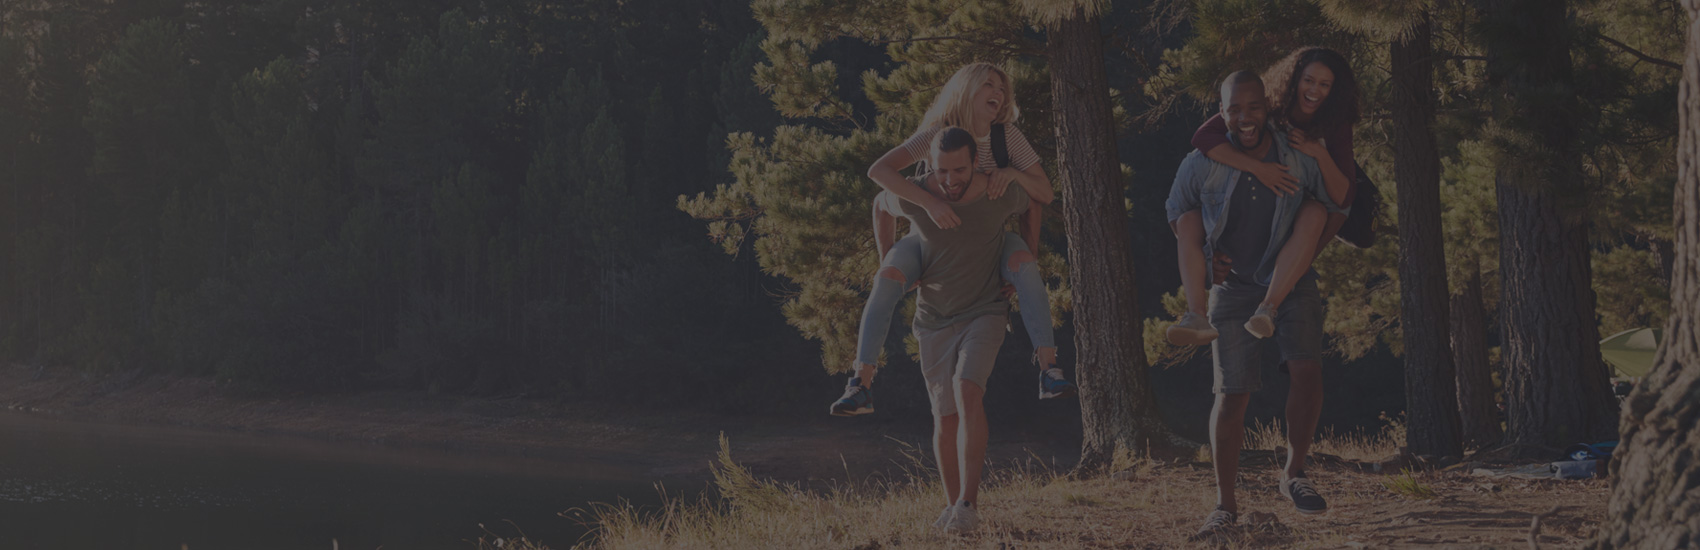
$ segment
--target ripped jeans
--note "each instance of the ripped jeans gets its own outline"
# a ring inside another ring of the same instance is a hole
[[[886,255],[880,270],[876,273],[860,324],[856,361],[861,364],[876,365],[897,304],[908,290],[917,285],[924,268],[920,238],[911,234],[898,240]],[[1020,313],[1034,348],[1055,347],[1048,295],[1034,257],[1023,240],[1014,233],[1006,233],[1000,268],[1003,280],[1013,285],[1022,305]],[[889,268],[894,268],[903,280],[887,276]],[[1012,258],[1019,264],[1011,266]]]

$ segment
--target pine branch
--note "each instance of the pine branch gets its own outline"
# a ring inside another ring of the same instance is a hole
[[[1664,67],[1679,71],[1683,69],[1682,65],[1675,62],[1654,57],[1639,51],[1619,41],[1597,32],[1592,33],[1595,37],[1624,51],[1643,61]]]
[[[949,35],[947,36],[915,37],[899,39],[872,39],[868,40],[870,44],[880,45],[897,44],[906,44],[916,42],[945,41],[958,41],[985,47],[1016,55],[1039,55],[1043,53],[1036,47],[1031,46],[1023,47],[996,43],[961,35]]]

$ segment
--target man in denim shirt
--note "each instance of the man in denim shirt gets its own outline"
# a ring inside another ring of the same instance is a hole
[[[1180,167],[1165,207],[1171,224],[1188,211],[1200,209],[1205,231],[1205,258],[1225,255],[1236,267],[1210,291],[1210,322],[1221,334],[1212,344],[1215,400],[1211,424],[1212,452],[1218,483],[1219,503],[1197,535],[1201,538],[1238,521],[1234,488],[1244,427],[1244,415],[1250,394],[1261,388],[1262,341],[1243,327],[1261,303],[1274,275],[1277,255],[1289,237],[1307,195],[1331,212],[1344,212],[1328,196],[1315,159],[1292,149],[1285,133],[1268,124],[1264,86],[1258,76],[1242,70],[1227,77],[1221,88],[1223,117],[1229,124],[1231,142],[1251,156],[1282,163],[1297,180],[1302,193],[1277,197],[1251,175],[1209,159],[1199,152],[1190,153]],[[1302,470],[1320,412],[1322,389],[1320,361],[1324,314],[1313,271],[1308,271],[1274,313],[1274,338],[1291,381],[1287,410],[1289,456],[1280,484],[1282,494],[1302,513],[1325,512],[1327,504],[1310,483]]]

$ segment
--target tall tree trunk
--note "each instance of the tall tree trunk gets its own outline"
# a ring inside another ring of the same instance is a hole
[[[1400,245],[1399,267],[1403,324],[1407,418],[1407,446],[1413,454],[1462,457],[1462,450],[1453,361],[1449,347],[1448,298],[1441,220],[1440,185],[1440,160],[1432,128],[1435,112],[1430,25],[1426,18],[1409,33],[1391,45],[1391,79],[1395,172],[1399,208],[1398,225]]]
[[[1489,85],[1495,98],[1494,117],[1499,131],[1526,138],[1508,141],[1533,144],[1532,148],[1512,144],[1497,169],[1496,180],[1501,236],[1502,319],[1503,353],[1506,370],[1507,436],[1511,454],[1550,456],[1551,451],[1574,443],[1616,439],[1617,402],[1610,392],[1609,377],[1599,351],[1587,224],[1587,200],[1579,163],[1577,118],[1580,107],[1574,95],[1567,3],[1538,0],[1482,0]]]
[[[1157,409],[1146,369],[1124,194],[1120,173],[1099,18],[1080,10],[1047,26],[1047,49],[1052,85],[1052,100],[1070,267],[1070,283],[1077,298],[1073,304],[1081,414],[1084,436],[1079,474],[1103,472],[1112,462],[1118,450],[1131,451],[1155,441],[1166,444],[1168,434]]]
[[[1676,258],[1671,287],[1672,308],[1654,367],[1629,397],[1622,419],[1622,443],[1616,455],[1617,477],[1609,504],[1607,521],[1594,545],[1598,548],[1692,548],[1700,545],[1700,494],[1693,489],[1700,478],[1700,461],[1693,460],[1700,451],[1700,401],[1692,398],[1700,393],[1700,0],[1686,0],[1682,3],[1688,12],[1687,49],[1679,96],[1678,179],[1675,186],[1674,212]]]
[[[1503,435],[1499,422],[1486,342],[1486,325],[1481,272],[1473,254],[1469,261],[1468,277],[1461,292],[1451,297],[1450,320],[1452,353],[1456,369],[1456,385],[1463,439],[1468,446],[1480,447],[1498,442]]]

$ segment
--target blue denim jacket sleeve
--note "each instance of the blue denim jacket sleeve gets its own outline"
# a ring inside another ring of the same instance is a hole
[[[1168,198],[1165,203],[1167,221],[1173,222],[1186,212],[1202,208],[1201,193],[1201,179],[1207,171],[1203,169],[1203,164],[1193,157],[1202,156],[1199,152],[1193,150],[1179,166]]]

